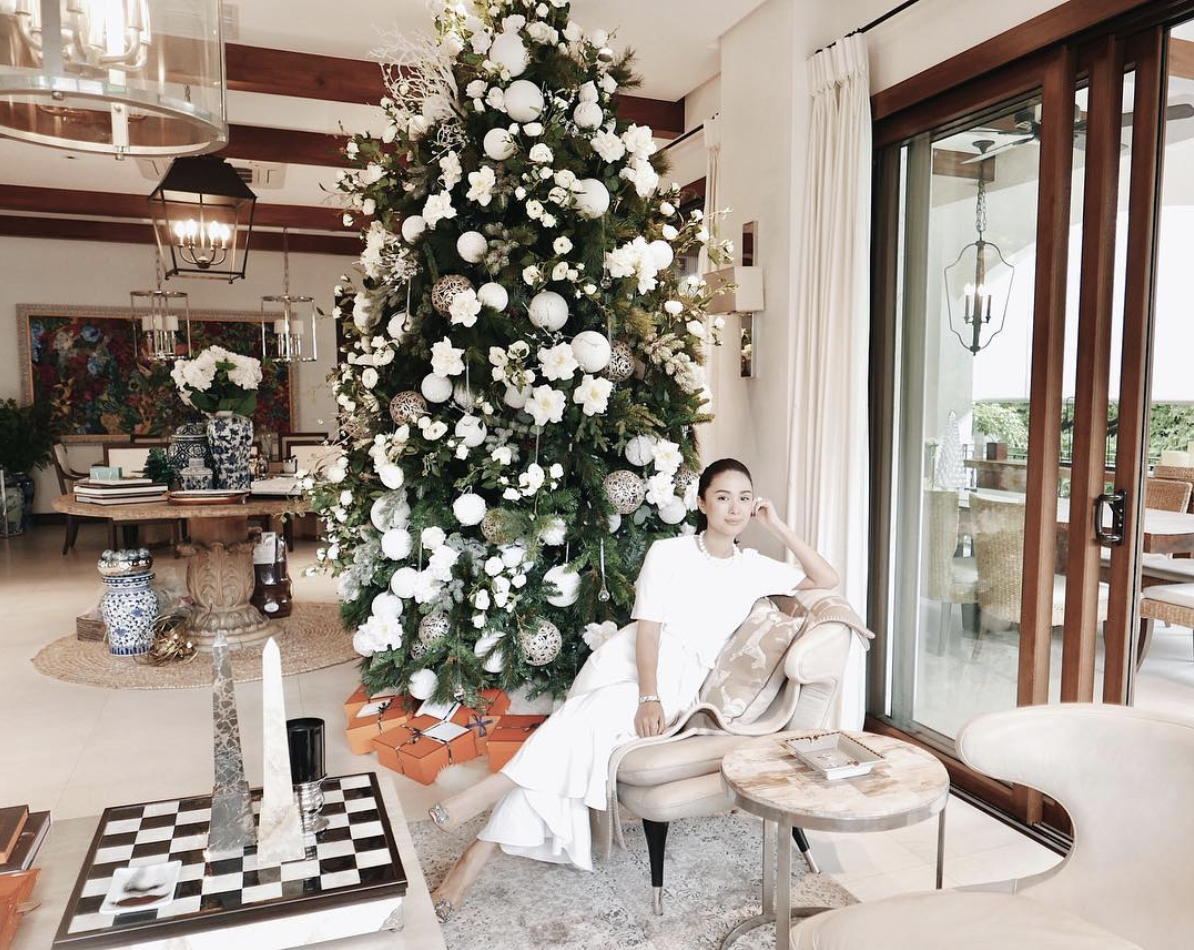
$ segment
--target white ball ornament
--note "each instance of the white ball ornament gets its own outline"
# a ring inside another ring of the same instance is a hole
[[[516,77],[523,74],[528,66],[529,58],[526,47],[517,33],[509,32],[501,32],[493,41],[487,53],[487,58],[497,65],[505,68],[511,77]]]
[[[426,223],[424,218],[419,215],[412,215],[403,220],[401,226],[401,232],[403,239],[412,244],[423,234],[426,229]]]
[[[404,474],[402,469],[398,465],[391,463],[386,463],[379,466],[377,469],[380,480],[385,487],[392,490],[401,488],[404,483]]]
[[[453,384],[450,378],[437,376],[433,373],[425,376],[420,385],[420,390],[423,396],[431,403],[444,403],[451,398],[453,390]]]
[[[403,606],[402,600],[392,592],[386,591],[376,596],[373,600],[371,606],[371,614],[375,617],[391,619],[401,616]]]
[[[601,372],[609,363],[612,350],[609,340],[600,332],[592,330],[586,330],[576,335],[571,342],[573,353],[580,366],[585,372],[592,373]]]
[[[498,674],[504,670],[506,665],[504,648],[499,647],[492,652],[484,661],[481,666],[488,672]]]
[[[414,698],[421,700],[427,700],[433,695],[438,685],[438,676],[431,670],[423,668],[412,674],[409,685],[410,693]]]
[[[532,298],[529,305],[529,319],[534,326],[551,331],[556,331],[563,327],[567,320],[569,314],[568,305],[564,297],[553,291],[541,291]]]
[[[681,497],[674,496],[665,501],[663,505],[659,506],[659,517],[665,524],[672,525],[678,524],[683,521],[687,514],[687,509]]]
[[[479,302],[485,307],[500,312],[505,310],[509,302],[509,295],[505,288],[494,282],[489,282],[482,285],[477,292]]]
[[[470,491],[456,499],[453,503],[453,514],[462,525],[471,526],[479,524],[484,518],[487,508],[486,503],[482,497]]]
[[[601,217],[608,210],[610,203],[610,194],[604,183],[597,179],[590,178],[578,180],[575,198],[575,207],[577,212],[582,218],[591,220]]]
[[[405,492],[399,491],[390,491],[376,499],[371,505],[370,518],[371,522],[378,531],[383,532],[395,527],[404,527],[410,514],[410,508],[407,502]]]
[[[547,599],[550,604],[557,607],[569,607],[578,600],[581,577],[563,565],[557,565],[545,572],[543,580],[552,584],[558,589],[559,593],[551,595]]]
[[[479,418],[470,415],[462,417],[456,424],[454,430],[455,435],[467,446],[471,448],[480,445],[484,440],[487,434],[487,428]]]
[[[529,396],[530,387],[519,388],[508,386],[503,397],[503,402],[509,407],[517,410],[523,408],[528,400]]]
[[[415,568],[409,566],[400,568],[392,575],[390,585],[392,592],[404,600],[413,598],[419,574]]]
[[[474,654],[478,657],[483,657],[499,644],[503,638],[503,633],[486,633],[479,638],[474,646]]]
[[[471,411],[476,404],[477,400],[476,393],[464,382],[462,381],[455,384],[452,396],[453,402],[460,408],[467,412]]]
[[[515,151],[515,143],[509,132],[503,128],[495,128],[486,133],[483,139],[483,149],[487,157],[495,161],[503,161],[513,155]]]
[[[465,231],[457,240],[457,250],[461,258],[466,262],[475,264],[483,260],[488,248],[488,243],[485,237],[478,231]]]
[[[587,102],[580,102],[576,107],[573,113],[573,120],[580,129],[596,129],[601,125],[604,118],[604,113],[599,103],[591,101]]]
[[[401,527],[389,528],[382,536],[381,541],[382,551],[386,558],[393,560],[403,560],[411,553],[413,544],[411,536],[407,529]]]
[[[644,466],[654,461],[654,448],[656,441],[653,437],[644,435],[634,437],[627,442],[624,452],[627,461],[636,466]]]
[[[622,516],[616,512],[608,518],[608,529],[611,534],[616,533],[620,528],[622,521]]]
[[[653,241],[647,246],[652,259],[658,270],[664,270],[672,265],[674,258],[674,253],[670,244],[666,240],[658,239]]]
[[[506,89],[504,99],[507,113],[514,122],[526,123],[538,120],[544,108],[544,97],[538,86],[527,80],[516,80]]]

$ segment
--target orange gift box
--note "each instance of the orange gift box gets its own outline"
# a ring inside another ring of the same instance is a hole
[[[355,718],[361,709],[373,702],[381,702],[399,697],[401,693],[396,689],[383,690],[372,696],[368,695],[364,686],[360,685],[343,704],[346,717],[346,726],[351,727]]]
[[[380,700],[387,705],[379,710],[373,707],[378,704],[367,704],[358,711],[346,730],[346,736],[351,751],[356,755],[366,754],[372,750],[373,740],[379,735],[405,724],[413,715],[412,703],[404,695],[391,700]]]
[[[497,772],[517,753],[527,739],[548,717],[540,715],[506,715],[501,718],[500,724],[489,732],[487,750],[490,772]]]
[[[435,727],[444,725],[445,721],[429,716],[418,716],[398,728],[390,730],[374,739],[373,746],[377,753],[379,763],[425,785],[431,784],[442,769],[449,764],[463,763],[477,757],[478,752],[473,733],[470,729],[448,740],[440,739],[426,734]]]

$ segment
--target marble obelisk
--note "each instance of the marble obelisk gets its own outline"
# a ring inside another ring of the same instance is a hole
[[[286,730],[286,717],[280,654],[277,644],[272,637],[266,642],[262,656],[263,731],[263,787],[258,830],[257,865],[265,866],[303,859],[305,855],[300,815],[293,787]]]
[[[214,781],[207,851],[214,853],[238,851],[254,844],[255,836],[250,793],[245,775],[229,646],[222,630],[212,644],[214,676],[213,683]]]

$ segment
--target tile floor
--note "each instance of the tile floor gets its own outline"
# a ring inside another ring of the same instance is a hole
[[[66,557],[59,555],[63,527],[37,527],[24,536],[0,541],[0,701],[5,767],[0,774],[0,799],[52,810],[57,820],[96,814],[107,805],[202,791],[211,785],[210,694],[204,690],[116,691],[65,684],[38,674],[29,661],[42,645],[74,631],[74,617],[97,602],[102,590],[94,566],[105,537],[97,526],[83,527],[77,547]],[[863,900],[932,887],[936,821],[893,832],[855,835],[810,834],[820,866]],[[954,797],[949,808],[946,843],[946,884],[963,885],[1001,880],[1043,870],[1060,860],[1057,855]],[[351,663],[286,679],[288,716],[320,716],[329,722],[328,767],[335,773],[375,768],[372,757],[353,757],[335,727],[342,717],[341,703],[356,685],[355,665]],[[248,775],[254,783],[261,775],[260,688],[256,683],[237,688]],[[296,598],[334,601],[334,588],[328,577],[303,577],[303,569],[313,560],[314,544],[301,541],[290,562]],[[444,792],[380,770],[398,793],[406,815],[418,818]],[[159,573],[183,569],[160,548],[155,554]],[[483,762],[462,767],[483,775]]]

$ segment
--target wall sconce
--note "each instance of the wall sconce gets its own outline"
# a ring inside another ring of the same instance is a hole
[[[256,198],[234,168],[220,157],[206,156],[175,159],[159,184],[149,197],[149,207],[158,248],[165,266],[164,276],[195,276],[232,280],[244,278]]]
[[[756,314],[764,309],[764,290],[763,269],[758,266],[747,266],[739,265],[708,273],[705,277],[709,292],[730,284],[732,289],[713,297],[707,310],[711,314],[739,314],[739,340],[740,376],[744,378],[756,378],[758,374],[756,357],[758,341]]]

